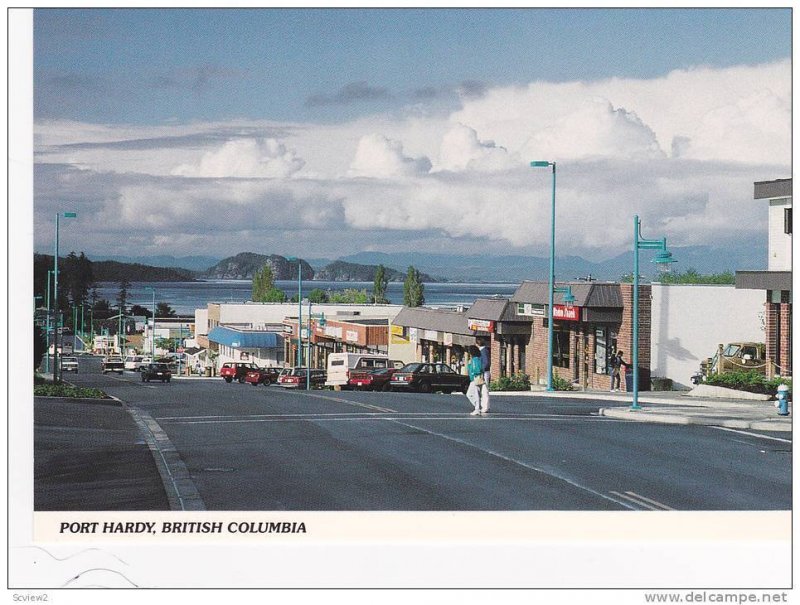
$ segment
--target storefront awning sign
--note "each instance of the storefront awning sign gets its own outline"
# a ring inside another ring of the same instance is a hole
[[[468,319],[468,328],[473,331],[487,332],[491,333],[494,332],[494,321],[487,320],[473,319]]]
[[[572,321],[579,321],[581,316],[581,307],[562,305],[553,305],[553,318],[557,320]]]
[[[346,340],[353,342],[357,342],[359,338],[359,336],[358,331],[348,330],[346,332]]]

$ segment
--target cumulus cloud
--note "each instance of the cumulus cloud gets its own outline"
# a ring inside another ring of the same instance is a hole
[[[460,171],[471,169],[482,171],[507,169],[520,163],[518,159],[510,158],[507,150],[496,145],[494,141],[479,141],[477,132],[473,129],[462,124],[456,124],[443,136],[439,156],[439,168],[443,170]]]
[[[431,161],[426,157],[412,158],[404,154],[402,142],[390,139],[380,134],[373,133],[362,137],[360,140],[348,174],[351,176],[362,177],[389,178],[420,175],[429,172],[431,168]]]
[[[249,139],[227,141],[219,149],[205,153],[197,164],[183,164],[174,169],[172,173],[179,176],[221,178],[229,177],[252,178],[287,178],[302,168],[305,162],[281,143],[274,139],[259,140]]]
[[[764,236],[767,207],[752,200],[752,183],[791,175],[791,65],[786,61],[767,65],[680,70],[657,79],[586,82],[533,82],[525,86],[485,87],[479,95],[462,95],[459,110],[446,114],[418,109],[402,115],[373,115],[342,123],[296,124],[246,120],[153,126],[116,126],[46,121],[35,124],[37,246],[50,246],[52,213],[66,203],[92,220],[81,228],[98,253],[114,253],[121,242],[133,242],[143,250],[158,247],[185,255],[192,242],[228,253],[254,242],[261,251],[294,250],[306,255],[341,255],[369,248],[466,251],[481,243],[496,252],[547,254],[549,243],[551,171],[530,168],[530,160],[557,161],[557,241],[559,253],[605,258],[629,250],[632,215],[640,214],[649,236],[668,236],[671,246],[733,242]]]

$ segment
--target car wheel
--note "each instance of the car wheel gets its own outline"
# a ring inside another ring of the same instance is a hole
[[[446,394],[448,395],[453,393],[452,389],[442,389],[441,393]]]
[[[230,377],[224,377],[224,379],[226,383],[230,383],[232,382],[232,378]]]
[[[168,384],[170,382],[170,378],[167,378],[166,381]]]
[[[145,378],[143,374],[141,377],[141,381],[144,382],[145,382]]]
[[[242,376],[238,378],[238,382],[241,384],[243,384],[245,381],[245,377]]]
[[[430,384],[426,382],[421,382],[418,388],[419,392],[424,393],[431,393],[432,389],[431,384]]]
[[[262,384],[265,386],[270,386],[271,382],[269,378],[268,378],[264,380]]]

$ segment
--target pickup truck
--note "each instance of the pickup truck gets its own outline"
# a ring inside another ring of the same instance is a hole
[[[114,372],[122,374],[124,370],[124,362],[122,357],[115,356],[113,357],[108,357],[104,358],[101,365],[102,373],[105,374],[109,372]]]
[[[762,373],[766,373],[766,351],[764,343],[746,342],[733,342],[724,345],[720,344],[715,355],[701,362],[699,371],[692,376],[692,383],[697,384],[705,381],[708,376],[729,371],[744,371],[755,370]]]

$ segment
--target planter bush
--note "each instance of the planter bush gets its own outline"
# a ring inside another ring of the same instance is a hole
[[[654,377],[651,379],[652,391],[671,391],[673,388],[673,383],[672,379],[659,377]]]
[[[69,398],[94,399],[105,399],[109,397],[101,390],[94,388],[77,387],[61,383],[63,384],[39,384],[34,386],[34,396],[62,397]]]
[[[552,380],[552,386],[554,390],[561,391],[570,391],[574,390],[573,384],[568,380],[561,377],[557,375],[553,375]]]
[[[495,391],[531,391],[530,378],[527,374],[519,373],[512,376],[501,377],[495,381],[490,382],[490,390]]]
[[[777,377],[768,380],[764,375],[754,370],[748,371],[733,371],[707,377],[706,384],[734,389],[749,392],[775,395],[778,385],[787,384],[791,393],[792,385],[791,378]]]

